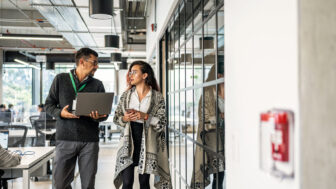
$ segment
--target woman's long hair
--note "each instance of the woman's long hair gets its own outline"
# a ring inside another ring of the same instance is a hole
[[[151,66],[147,63],[143,61],[136,61],[131,64],[127,74],[126,79],[128,85],[128,89],[131,89],[133,87],[130,82],[130,78],[129,74],[133,66],[138,65],[139,65],[141,70],[142,74],[147,73],[148,75],[146,79],[145,78],[145,83],[153,89],[153,90],[160,91],[160,89],[158,85],[155,77],[154,72]]]

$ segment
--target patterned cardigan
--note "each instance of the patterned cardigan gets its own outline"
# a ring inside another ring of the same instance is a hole
[[[152,89],[152,93],[149,108],[147,112],[149,116],[148,120],[144,122],[144,124],[138,169],[139,174],[155,174],[155,181],[154,186],[157,188],[172,188],[168,160],[168,156],[165,137],[166,125],[165,102],[162,94]],[[132,157],[133,155],[133,141],[131,131],[130,122],[123,122],[122,118],[125,112],[125,109],[129,107],[130,98],[133,91],[135,91],[135,86],[122,94],[113,119],[114,124],[124,127],[120,140],[117,153],[115,172],[114,179],[114,184],[117,189],[122,185],[122,171],[133,163]],[[151,117],[156,117],[160,120],[157,125],[150,125],[150,121]]]

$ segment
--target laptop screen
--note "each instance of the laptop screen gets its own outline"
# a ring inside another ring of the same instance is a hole
[[[8,143],[9,131],[7,130],[0,130],[0,145],[3,147],[1,148],[8,149]]]

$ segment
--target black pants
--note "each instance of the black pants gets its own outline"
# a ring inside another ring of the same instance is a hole
[[[223,189],[223,186],[224,182],[223,184],[224,178],[224,172],[218,172],[218,175],[217,173],[213,174],[214,177],[212,185],[212,189]],[[218,179],[218,187],[216,187],[216,183]]]
[[[122,189],[131,189],[133,188],[134,178],[134,171],[135,165],[133,164],[131,165],[125,169],[122,173],[123,180],[123,184]],[[140,189],[149,189],[150,187],[149,183],[150,175],[148,174],[139,174],[139,177]]]
[[[138,165],[139,161],[141,146],[142,137],[143,127],[143,123],[131,122],[131,130],[133,142],[134,149],[133,152],[133,163],[136,167]]]
[[[141,148],[141,144],[143,128],[143,123],[131,122],[131,128],[133,143],[134,148],[133,153],[133,164],[128,167],[124,170],[122,174],[123,178],[123,189],[131,189],[133,188],[134,178],[134,170],[135,166],[138,166],[139,162],[140,152]],[[149,181],[150,175],[148,174],[139,174],[139,177],[140,189],[148,189],[150,188]]]

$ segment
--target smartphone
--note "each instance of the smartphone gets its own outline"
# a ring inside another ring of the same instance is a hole
[[[133,109],[128,109],[127,107],[126,112],[128,113],[132,113],[136,111]]]

